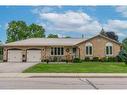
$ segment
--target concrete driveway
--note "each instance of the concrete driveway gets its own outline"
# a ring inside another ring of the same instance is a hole
[[[20,73],[27,68],[28,68],[38,63],[29,63],[25,62],[27,63],[0,63],[0,73]]]

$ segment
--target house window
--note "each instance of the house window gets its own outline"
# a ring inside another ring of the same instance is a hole
[[[92,56],[93,54],[93,45],[90,43],[86,43],[85,49],[86,55],[87,56]]]
[[[51,55],[53,55],[53,48],[51,48]]]
[[[112,43],[107,43],[106,45],[106,49],[105,50],[106,56],[112,56],[113,54],[113,47]]]
[[[64,55],[64,51],[63,47],[51,47],[51,55]]]
[[[54,48],[55,54],[53,55],[57,55],[57,48],[56,47]]]
[[[61,48],[61,55],[64,55],[64,50],[65,49]]]
[[[60,55],[60,48],[58,48],[58,55]]]
[[[73,48],[72,51],[74,53],[76,53],[77,49],[76,51],[76,48]]]

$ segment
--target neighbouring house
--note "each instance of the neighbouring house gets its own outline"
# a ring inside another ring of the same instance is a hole
[[[4,48],[3,60],[6,62],[39,62],[47,60],[52,61],[73,60],[74,58],[78,58],[83,59],[86,57],[91,57],[89,58],[97,57],[101,58],[106,57],[113,57],[117,56],[121,49],[121,44],[118,42],[114,40],[109,38],[102,35],[98,35],[88,39],[83,39],[85,38],[80,39],[68,38],[33,38],[19,41],[8,43],[3,46]]]

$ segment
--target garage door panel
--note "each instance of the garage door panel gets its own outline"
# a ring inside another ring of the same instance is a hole
[[[8,61],[11,62],[22,62],[22,51],[20,50],[8,50]]]
[[[30,62],[41,62],[41,50],[27,50],[27,61]]]

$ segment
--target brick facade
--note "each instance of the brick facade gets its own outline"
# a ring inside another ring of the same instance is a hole
[[[113,48],[113,55],[112,55],[113,57],[117,56],[119,52],[121,49],[121,45],[109,39],[103,38],[105,37],[98,36],[94,37],[91,39],[89,39],[78,44],[74,46],[60,46],[64,48],[64,53],[63,58],[65,61],[68,57],[70,61],[71,60],[74,58],[73,55],[72,50],[75,46],[77,49],[76,53],[76,57],[77,57],[81,59],[84,59],[86,57],[85,48],[86,43],[91,43],[93,46],[93,53],[92,57],[97,57],[101,58],[106,56],[105,53],[105,49],[106,43],[110,42],[111,44],[112,42]],[[20,49],[22,50],[22,54],[26,57],[24,58],[22,59],[25,60],[27,59],[26,56],[27,54],[26,53],[27,49],[33,49],[31,48],[39,49],[41,50],[41,54],[42,60],[50,59],[51,57],[51,46],[42,46],[44,47],[40,46],[19,46],[21,47],[17,46],[5,46],[4,49],[4,53],[3,60],[6,61],[7,61],[8,52],[6,52],[10,49]],[[68,53],[67,50],[67,49],[69,49]],[[54,46],[52,47],[56,47],[58,46]]]
[[[102,37],[98,36],[94,38],[83,42],[78,45],[80,49],[80,53],[81,59],[84,59],[86,57],[85,53],[86,55],[85,50],[85,44],[87,43],[91,43],[93,46],[93,57],[97,57],[101,58],[107,56],[105,55],[105,51],[106,43],[108,43],[109,42],[113,44],[113,53],[112,57],[113,57],[117,56],[121,49],[121,45],[117,43],[114,42]]]

